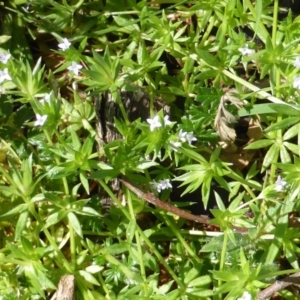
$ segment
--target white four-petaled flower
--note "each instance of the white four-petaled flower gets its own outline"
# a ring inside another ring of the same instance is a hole
[[[153,189],[160,193],[161,191],[169,188],[172,189],[172,186],[170,182],[170,179],[167,179],[163,180],[159,180],[159,182],[156,182],[154,179],[151,185],[152,189]]]
[[[194,137],[193,132],[185,132],[181,129],[178,135],[178,139],[183,142],[188,142],[190,146],[194,140],[195,142],[197,139],[198,138]]]
[[[44,102],[50,103],[51,97],[52,92],[48,93],[44,96],[44,98],[39,101],[42,105]]]
[[[181,142],[186,142],[186,138],[187,132],[185,132],[181,129],[178,135],[179,140],[183,141]]]
[[[178,148],[182,146],[182,143],[177,141],[172,141],[172,140],[168,143],[170,143],[171,150],[172,148],[176,153],[178,150]]]
[[[277,178],[277,179],[275,183],[275,191],[279,192],[284,190],[286,185],[287,185],[287,183],[284,179],[283,181],[280,175]]]
[[[71,44],[67,38],[64,38],[62,42],[63,43],[59,43],[58,46],[61,50],[62,48],[62,51],[64,51],[68,49],[70,49],[68,48],[72,45]]]
[[[44,100],[48,103],[50,103],[51,97],[52,92],[48,93],[47,93],[44,98]]]
[[[167,126],[172,124],[172,123],[169,119],[169,115],[165,115],[167,116],[164,116],[164,125]]]
[[[160,180],[159,182],[161,186],[161,188],[162,190],[170,188],[171,190],[172,186],[170,182],[170,179],[166,179],[164,180]]]
[[[300,89],[300,76],[295,76],[294,79],[293,83],[293,87],[296,88]]]
[[[297,57],[296,58],[293,65],[297,68],[300,68],[300,57],[299,56]]]
[[[241,297],[236,300],[252,300],[252,296],[251,295],[248,291],[244,291],[242,297]]]
[[[71,67],[70,65],[67,69],[74,72],[75,75],[78,75],[79,71],[82,67],[81,65],[76,63],[77,62],[72,61]]]
[[[11,54],[8,54],[0,53],[0,62],[4,64],[6,64],[9,59],[11,56]]]
[[[193,141],[197,141],[197,139],[198,138],[194,137],[193,132],[189,132],[188,134],[187,132],[186,138],[189,144],[190,145],[191,145]]]
[[[47,115],[44,115],[42,116],[38,114],[36,114],[36,120],[34,124],[36,126],[40,126],[44,125],[45,122],[47,118]]]
[[[244,47],[240,48],[237,49],[241,52],[242,55],[249,55],[247,56],[254,54],[255,52],[255,50],[251,49],[250,50],[248,45],[247,43]]]
[[[4,70],[0,70],[0,83],[1,83],[5,80],[10,80],[12,79],[8,73],[8,69],[6,67]]]
[[[147,121],[150,125],[150,131],[152,131],[156,128],[158,128],[162,126],[162,125],[159,121],[159,116],[157,115],[152,119],[147,119]]]

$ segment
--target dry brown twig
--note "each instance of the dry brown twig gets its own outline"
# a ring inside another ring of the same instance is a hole
[[[300,284],[300,272],[293,274],[284,278],[280,280],[276,280],[272,285],[268,286],[268,287],[257,294],[257,298],[260,300],[265,300],[267,299],[279,291],[291,285],[295,285],[299,286]]]

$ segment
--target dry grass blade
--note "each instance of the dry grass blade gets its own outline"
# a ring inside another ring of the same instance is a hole
[[[235,140],[236,136],[235,130],[228,125],[235,123],[237,119],[237,117],[231,114],[226,108],[226,103],[230,103],[237,107],[238,109],[242,107],[243,104],[241,100],[238,99],[235,95],[237,91],[233,89],[227,91],[221,98],[214,124],[214,127],[217,132],[222,140],[225,142],[232,142]]]

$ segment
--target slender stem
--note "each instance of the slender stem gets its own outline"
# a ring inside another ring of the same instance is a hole
[[[275,0],[274,3],[273,17],[272,34],[272,41],[274,50],[277,46],[276,39],[277,31],[278,13],[279,5],[278,0]],[[274,65],[275,79],[275,93],[276,97],[280,97],[280,89],[279,91],[280,83],[280,70],[278,66]],[[275,164],[277,163],[278,157],[279,156],[275,156],[273,161],[271,165],[270,176],[270,183],[273,184],[275,180],[276,170],[277,168]],[[283,141],[282,134],[282,130],[277,130],[276,133],[276,142],[278,142],[282,143]],[[277,123],[281,121],[282,119],[282,115],[278,114],[277,117]]]
[[[225,263],[226,252],[227,248],[228,238],[228,234],[226,230],[224,233],[224,237],[222,250],[220,259],[220,263],[219,267],[220,266],[219,270],[222,271],[224,267]],[[218,280],[218,286],[220,287],[222,284],[222,280]],[[219,299],[222,299],[222,294],[220,294],[219,297]]]
[[[123,15],[136,14],[140,14],[140,11],[127,11],[123,12],[107,12],[102,15],[106,17],[113,16]]]
[[[68,183],[66,177],[63,177],[62,180],[64,188],[64,191],[66,195],[69,195],[69,190]],[[50,146],[54,146],[54,145],[50,136],[48,130],[44,130],[45,135],[47,139],[48,143]],[[60,134],[55,130],[56,135],[60,142],[64,143],[63,144],[66,148],[68,151],[68,146],[62,141],[61,140]],[[54,158],[57,165],[61,164],[60,163],[60,158],[55,154],[54,153]],[[72,150],[73,152],[73,149]]]
[[[74,271],[71,267],[69,263],[64,256],[61,251],[58,247],[52,236],[46,227],[43,230],[51,246],[52,246],[56,253],[60,261],[58,261],[58,265],[60,265],[61,262],[65,268],[66,268],[67,272],[71,273]],[[30,212],[36,220],[40,225],[42,228],[43,222],[40,217],[36,211],[34,206],[33,204],[29,204],[28,208]],[[23,199],[25,203],[29,203],[31,201],[28,199],[23,198]]]
[[[274,0],[273,12],[273,16],[272,33],[272,41],[273,47],[275,50],[276,46],[276,41],[277,29],[278,15],[278,11],[279,5],[278,0]]]
[[[142,250],[140,237],[138,232],[139,231],[135,230],[135,236],[137,247],[139,258],[140,269],[141,275],[143,279],[144,283],[146,283],[147,279],[146,280],[146,275],[144,263]],[[131,215],[131,220],[135,222],[135,216],[133,207],[132,203],[132,199],[131,195],[128,190],[126,194],[127,197],[126,197],[129,209],[130,217]],[[147,284],[143,284],[143,288],[144,288],[146,295],[148,292]]]
[[[269,100],[274,103],[283,104],[288,106],[293,107],[293,106],[276,97],[271,95],[258,87],[243,79],[234,74],[229,71],[224,69],[223,71],[222,69],[222,73],[228,77],[244,86],[250,90],[256,93],[260,96],[268,99]]]
[[[200,50],[204,45],[207,41],[211,32],[215,25],[215,15],[212,15],[209,20],[209,24],[203,36],[199,45]],[[211,15],[211,12],[210,13]]]
[[[158,251],[145,234],[142,229],[138,226],[137,225],[137,229],[140,235],[145,242],[148,246],[153,252],[161,263],[176,282],[180,288],[184,288],[184,285],[174,272],[166,262],[165,260]],[[119,200],[105,183],[103,180],[99,179],[98,180],[101,185],[111,198],[118,206],[119,208],[128,220],[131,220],[130,214],[128,212],[122,205],[120,201]]]
[[[170,228],[178,240],[183,246],[189,255],[196,261],[200,263],[201,261],[199,257],[196,254],[186,242],[182,236],[179,230],[175,227],[173,223],[168,216],[164,216],[164,219],[166,223]]]
[[[109,300],[111,299],[109,293],[110,295],[110,292],[105,282],[101,273],[100,272],[98,276],[99,280],[99,281],[102,287],[106,294],[105,299]]]
[[[6,141],[1,138],[0,140],[2,145],[3,144],[5,146],[5,150],[8,149],[9,149],[9,150],[13,155],[14,159],[16,159],[20,165],[21,163],[22,165],[22,162],[17,154],[13,149],[11,146],[11,144],[6,143]]]
[[[74,230],[70,221],[69,222],[69,226],[70,240],[70,244],[71,260],[72,267],[75,271],[76,267],[76,241],[75,234]]]

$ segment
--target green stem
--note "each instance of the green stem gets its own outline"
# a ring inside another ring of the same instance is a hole
[[[60,265],[61,262],[65,268],[66,268],[67,272],[71,273],[74,271],[71,267],[69,263],[64,256],[61,251],[58,247],[52,236],[46,227],[45,229],[44,227],[43,231],[45,234],[50,244],[53,248],[56,253],[57,256],[60,261],[57,262],[59,267],[62,268]],[[30,199],[24,198],[23,197],[23,201],[28,204],[28,209],[33,216],[41,227],[43,227],[43,223],[44,224],[40,217],[36,211],[34,206],[35,205],[30,203]]]
[[[146,280],[146,275],[144,263],[142,250],[140,237],[138,232],[135,228],[135,236],[137,247],[139,259],[140,269],[141,275],[143,279],[144,283],[146,283],[147,279]],[[129,213],[131,217],[131,220],[135,222],[135,215],[132,203],[132,199],[131,195],[127,189],[126,197],[129,209]],[[147,285],[145,284],[143,285],[146,295],[148,292]]]
[[[222,73],[228,77],[244,86],[250,90],[254,92],[258,95],[269,100],[274,103],[283,104],[288,106],[293,107],[293,106],[276,97],[271,95],[258,87],[243,79],[234,74],[229,71],[224,69],[223,71],[222,69]],[[218,68],[213,68],[216,69]]]
[[[109,295],[110,293],[110,292],[105,282],[101,273],[100,272],[98,276],[99,280],[99,283],[100,281],[101,287],[102,287],[106,294],[106,295],[105,299],[109,300],[111,299]]]
[[[273,12],[273,16],[272,33],[272,41],[273,47],[275,50],[276,46],[276,41],[277,29],[278,15],[278,11],[279,5],[278,0],[274,0]]]
[[[62,180],[64,188],[64,191],[66,195],[69,195],[69,190],[68,183],[66,177],[63,177]],[[47,139],[49,145],[53,147],[54,145],[50,136],[48,130],[44,130],[45,135]],[[61,139],[60,135],[56,129],[55,131],[56,135],[60,142],[65,146],[66,150],[70,150],[68,146],[63,142],[65,141],[61,141]],[[60,163],[60,158],[55,154],[54,153],[54,158],[57,165],[61,164]],[[72,151],[73,153],[73,149],[71,149]]]
[[[156,256],[160,262],[162,264],[178,285],[179,287],[183,289],[184,285],[179,279],[174,272],[169,266],[166,262],[165,260],[157,250],[139,226],[137,226],[137,229],[140,235],[145,242],[148,246],[153,252]],[[131,220],[130,214],[128,212],[121,203],[120,201],[105,183],[102,179],[98,179],[99,182],[104,189],[108,194],[111,199],[115,202],[121,211],[125,216],[128,220]]]
[[[76,268],[76,239],[74,230],[70,221],[69,222],[69,226],[70,240],[70,244],[71,260],[71,264],[73,269],[75,270]]]
[[[166,223],[172,231],[177,238],[178,240],[183,246],[189,255],[196,261],[200,263],[201,263],[201,261],[200,259],[186,242],[182,236],[179,230],[174,226],[173,221],[171,221],[169,217],[165,215],[163,217]]]
[[[11,144],[6,143],[6,141],[2,139],[0,139],[2,145],[3,144],[5,146],[5,150],[9,150],[9,152],[11,152],[13,156],[13,158],[17,160],[20,165],[22,164],[22,162],[17,154],[13,149],[11,146]]]
[[[199,45],[199,49],[203,48],[205,43],[206,42],[207,42],[213,28],[214,28],[215,24],[215,15],[214,15],[212,16],[211,16],[209,20],[209,24],[203,36]],[[210,12],[209,12],[210,14],[212,13]]]
[[[226,254],[228,239],[228,235],[226,230],[224,233],[224,237],[222,250],[220,260],[220,266],[219,270],[222,271],[224,267],[225,263]],[[218,280],[218,285],[220,288],[222,284],[222,280]],[[220,294],[219,297],[219,299],[222,299],[222,294]]]
[[[278,13],[279,5],[278,0],[275,0],[274,3],[273,17],[272,32],[272,40],[273,48],[275,49],[277,45],[276,44],[277,27],[278,17]],[[274,68],[275,76],[275,93],[276,97],[280,97],[280,89],[279,91],[280,83],[280,70],[275,64]],[[275,180],[276,170],[277,168],[275,164],[276,164],[278,160],[278,156],[276,156],[273,161],[271,165],[270,176],[270,183],[273,184]],[[282,130],[277,130],[276,133],[276,140],[281,142],[282,144]],[[282,115],[277,115],[277,123],[281,121],[282,119]]]

